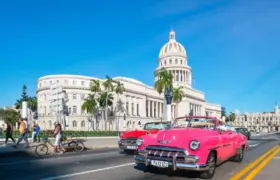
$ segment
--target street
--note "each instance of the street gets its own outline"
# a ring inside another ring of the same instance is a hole
[[[118,148],[107,148],[109,149],[93,150],[87,151],[79,154],[77,153],[70,153],[61,155],[51,156],[40,158],[27,154],[25,155],[23,151],[20,154],[8,156],[1,156],[0,167],[0,180],[15,180],[20,178],[22,180],[43,180],[60,179],[75,180],[79,179],[100,180],[139,180],[145,179],[158,180],[156,179],[164,180],[171,179],[175,180],[186,179],[198,179],[196,173],[183,172],[173,173],[174,174],[167,173],[163,170],[154,173],[143,172],[144,167],[135,165],[133,155],[129,155],[122,153]],[[279,143],[280,134],[270,134],[272,135],[260,136],[254,136],[249,142],[249,149],[246,153],[243,163],[238,163],[229,161],[224,163],[216,169],[215,180],[227,180],[261,155],[269,149]]]

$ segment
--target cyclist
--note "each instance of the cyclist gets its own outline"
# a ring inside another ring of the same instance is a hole
[[[57,122],[58,123],[55,123],[54,137],[55,137],[54,149],[54,153],[58,152],[57,151],[57,148],[59,148],[60,153],[63,153],[62,148],[60,145],[62,136],[62,131],[61,124]]]

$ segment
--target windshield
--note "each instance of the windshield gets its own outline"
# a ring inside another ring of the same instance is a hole
[[[160,123],[157,122],[153,123],[146,123],[144,126],[144,130],[151,130],[156,129],[161,130],[162,129],[166,129],[170,128],[170,123]]]
[[[210,118],[198,118],[194,117],[190,118],[191,117],[187,117],[185,118],[181,118],[175,119],[175,120],[172,125],[173,128],[182,128],[187,127],[198,128],[215,129],[216,125],[215,124],[216,121],[214,119]]]

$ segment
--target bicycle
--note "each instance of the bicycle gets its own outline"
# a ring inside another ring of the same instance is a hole
[[[71,140],[68,142],[64,142],[68,139],[66,137],[62,137],[64,138],[61,138],[59,147],[61,146],[64,150],[65,151],[73,150],[74,148],[74,151],[79,152],[83,151],[85,147],[82,141],[75,140]],[[48,154],[49,149],[48,144],[53,147],[55,147],[53,143],[50,141],[48,137],[46,137],[45,139],[44,137],[43,143],[40,144],[36,146],[35,151],[35,153],[39,156],[43,156]],[[41,153],[42,151],[42,155]]]

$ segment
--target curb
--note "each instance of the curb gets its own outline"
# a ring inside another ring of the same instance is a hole
[[[68,139],[82,139],[86,140],[97,139],[116,139],[120,137],[117,136],[112,136],[108,137],[72,137]],[[0,142],[5,142],[5,138],[0,138]],[[47,139],[53,140],[56,138],[49,138]],[[33,140],[31,139],[33,138],[28,138],[29,141]],[[15,139],[17,139],[16,137]]]

